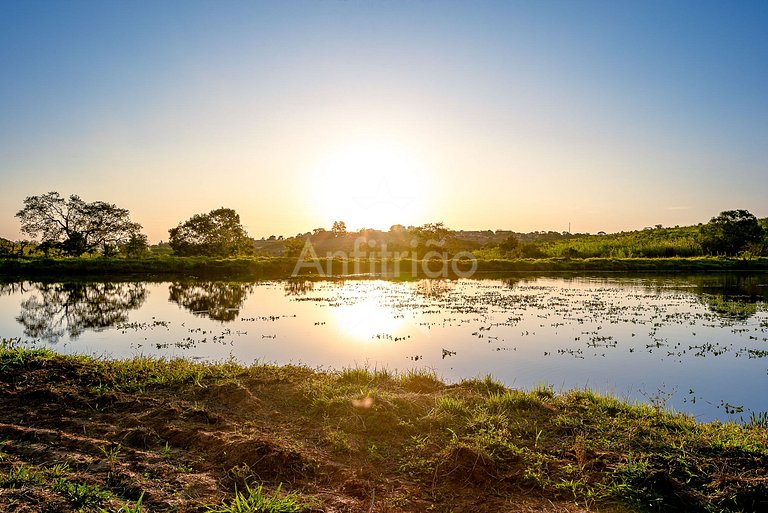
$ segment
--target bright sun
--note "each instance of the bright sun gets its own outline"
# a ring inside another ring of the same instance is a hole
[[[429,208],[428,179],[426,168],[419,158],[405,146],[389,143],[365,141],[342,146],[330,151],[320,161],[312,174],[311,195],[316,214],[319,219],[344,221],[349,229],[364,228],[388,229],[393,224],[417,224],[422,222]]]

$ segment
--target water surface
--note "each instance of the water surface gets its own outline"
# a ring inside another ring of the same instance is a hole
[[[510,386],[525,387],[546,384],[558,389],[587,387],[633,400],[651,402],[693,414],[699,419],[747,419],[751,413],[768,411],[764,392],[768,383],[768,275],[703,274],[690,276],[548,276],[506,279],[390,281],[381,280],[229,282],[21,282],[0,284],[0,336],[36,340],[62,353],[84,353],[114,357],[152,355],[216,361],[231,358],[244,362],[297,363],[326,368],[361,366],[403,371],[412,368],[433,368],[443,379],[454,380],[490,374]]]

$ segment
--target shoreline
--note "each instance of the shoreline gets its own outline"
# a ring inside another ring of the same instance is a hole
[[[292,257],[258,257],[221,259],[198,257],[164,257],[160,258],[64,258],[0,259],[0,278],[15,278],[69,276],[144,276],[180,275],[200,277],[236,277],[261,279],[291,277],[298,261]],[[745,259],[712,257],[692,257],[688,258],[610,258],[564,259],[560,258],[500,260],[476,260],[476,269],[470,276],[494,273],[619,272],[768,272],[768,258]],[[302,272],[293,277],[306,278],[324,278],[380,277],[385,279],[410,278],[447,278],[466,277],[472,268],[468,261],[432,260],[403,260],[399,262],[399,273],[394,273],[394,262],[371,261],[364,259],[356,262],[336,259],[327,264],[322,260],[322,272]],[[301,271],[314,271],[305,265]],[[350,273],[350,269],[364,271]],[[382,269],[393,271],[382,274]]]
[[[23,504],[21,511],[97,511],[116,511],[141,499],[143,507],[152,512],[205,512],[232,501],[238,492],[262,486],[266,496],[292,497],[304,506],[294,511],[369,511],[374,512],[471,511],[631,511],[688,510],[756,511],[768,505],[768,424],[704,423],[645,404],[633,404],[587,390],[554,391],[543,386],[528,391],[506,388],[489,376],[448,385],[426,370],[400,374],[362,369],[324,371],[295,366],[212,364],[145,358],[114,360],[75,355],[67,356],[6,341],[0,344],[0,406],[6,414],[0,424],[0,505]]]

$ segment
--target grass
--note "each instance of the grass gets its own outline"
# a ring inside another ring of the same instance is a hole
[[[59,478],[54,480],[51,486],[52,490],[58,493],[68,500],[74,508],[79,509],[92,508],[101,504],[111,495],[109,493],[97,486],[87,483],[73,482],[65,478]]]
[[[603,235],[584,235],[542,244],[539,249],[546,255],[552,257],[564,257],[572,255],[576,255],[581,258],[607,257],[612,258],[659,258],[676,256],[681,257],[692,257],[701,256],[703,252],[699,241],[699,226],[687,226],[686,227],[666,228],[660,227],[638,231],[622,232]]]
[[[298,494],[294,492],[280,496],[280,484],[272,496],[265,494],[261,485],[253,489],[247,486],[245,492],[236,491],[235,495],[231,500],[225,501],[222,505],[206,509],[204,513],[301,513],[309,510],[310,505],[302,500]]]
[[[469,495],[512,499],[522,493],[558,501],[573,501],[596,508],[614,507],[643,512],[680,511],[728,512],[765,510],[768,505],[768,433],[763,415],[745,423],[701,423],[690,417],[664,410],[660,405],[627,402],[589,390],[554,391],[546,385],[527,390],[510,389],[489,376],[450,384],[442,382],[430,370],[404,373],[356,368],[327,372],[292,366],[255,365],[244,367],[231,362],[209,365],[182,360],[142,358],[120,361],[94,359],[83,356],[64,356],[6,341],[0,344],[0,368],[13,377],[49,369],[53,387],[57,381],[86,390],[96,381],[106,390],[157,397],[201,397],[198,391],[219,390],[228,383],[249,389],[273,410],[300,435],[285,441],[280,426],[275,426],[276,439],[291,458],[313,462],[287,465],[295,484],[312,482],[310,468],[372,465],[380,479],[411,483],[435,501],[456,502]],[[100,488],[67,477],[68,468],[13,466],[0,477],[0,488],[47,486],[83,509],[99,506],[106,496]],[[266,493],[262,485],[250,487],[255,479],[243,461],[245,472],[238,491],[216,506],[208,506],[207,513],[308,511],[312,507],[301,491]],[[153,449],[162,462],[171,457],[168,441]],[[238,420],[238,437],[263,437],[248,433],[248,421]],[[105,448],[103,456],[119,465],[126,447],[115,455]],[[323,488],[345,486],[325,476]],[[174,457],[186,450],[174,444]],[[126,511],[140,511],[140,502]]]
[[[123,504],[119,509],[113,512],[115,513],[144,513],[145,511],[142,505],[142,502],[144,497],[144,493],[142,492],[135,504],[127,503]],[[99,513],[114,513],[104,509],[100,508]]]
[[[83,278],[172,277],[192,276],[213,279],[280,279],[290,277],[296,264],[295,257],[244,257],[223,259],[199,257],[98,258],[46,258],[0,259],[0,276],[16,278],[27,277],[58,279],[71,276]],[[481,251],[477,252],[476,273],[507,272],[633,271],[713,271],[768,270],[768,258],[734,258],[698,256],[680,257],[647,256],[641,251],[627,250],[620,254],[610,252],[582,249],[574,259],[558,246],[551,247],[546,258],[497,258],[493,252]],[[427,276],[424,271],[427,261],[405,259],[400,261],[398,276],[406,278]],[[463,261],[442,265],[439,261],[428,266],[430,273],[441,273],[444,267],[448,277],[456,276],[456,272],[469,272],[473,266],[471,262]],[[323,258],[321,267],[325,275],[342,275],[354,268],[348,261],[336,258],[329,268]],[[382,272],[382,261],[363,259],[359,269],[361,273],[377,274]],[[318,275],[316,269],[304,268],[299,270],[302,276]],[[391,275],[395,269],[394,262],[387,262],[386,270]],[[578,239],[569,239],[570,247],[578,244]],[[582,242],[589,245],[595,242]]]

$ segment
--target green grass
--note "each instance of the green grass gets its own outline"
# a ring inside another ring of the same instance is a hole
[[[698,422],[691,417],[666,411],[661,404],[633,404],[589,390],[569,390],[557,393],[543,385],[527,391],[508,388],[489,376],[448,385],[427,370],[404,373],[356,368],[327,373],[294,366],[256,365],[245,367],[229,362],[213,365],[183,361],[140,358],[122,361],[98,360],[82,356],[59,356],[46,351],[25,349],[18,343],[0,343],[0,367],[13,374],[42,367],[61,369],[54,379],[87,389],[95,382],[108,389],[151,394],[156,390],[182,396],[203,388],[230,382],[253,387],[264,401],[272,393],[279,397],[281,416],[302,432],[302,439],[289,442],[298,452],[304,447],[316,458],[374,462],[387,479],[410,480],[426,490],[443,485],[443,493],[460,493],[468,484],[494,494],[523,490],[557,500],[572,500],[595,506],[616,504],[646,512],[677,511],[733,512],[768,508],[768,436],[762,415],[744,424]],[[0,477],[0,487],[38,486],[41,481],[53,482],[56,491],[75,504],[97,505],[103,498],[98,489],[65,479],[65,468],[55,471],[16,466]],[[305,511],[309,508],[298,493],[266,495],[261,487],[243,489],[218,506],[209,506],[208,513]]]
[[[51,489],[64,497],[75,508],[79,509],[88,508],[92,508],[101,504],[111,495],[108,492],[97,486],[87,483],[73,482],[65,478],[58,478],[52,482]]]
[[[280,496],[280,484],[274,494],[270,496],[265,494],[261,485],[255,488],[250,488],[247,484],[245,492],[236,491],[235,496],[221,505],[210,507],[204,513],[301,513],[310,510],[310,504],[304,502],[298,494],[293,492]]]
[[[124,279],[136,278],[164,279],[189,276],[212,279],[284,279],[291,276],[297,260],[292,257],[244,257],[224,259],[196,257],[99,258],[46,258],[0,259],[0,276],[13,278],[32,277],[43,279],[60,280],[70,277],[84,279]],[[481,250],[477,252],[476,270],[480,275],[497,272],[642,271],[713,271],[768,270],[768,258],[733,258],[694,256],[686,257],[666,257],[635,250],[630,246],[618,253],[601,249],[588,249],[602,242],[594,240],[600,236],[591,236],[587,239],[570,239],[566,242],[560,241],[544,248],[548,258],[500,258],[492,251]],[[406,279],[424,277],[425,261],[405,259],[400,261],[398,277]],[[456,277],[454,269],[462,273],[470,272],[474,264],[464,261],[443,265],[439,262],[428,265],[431,273],[440,272],[446,266],[448,277]],[[345,270],[351,273],[355,266],[342,259],[334,259],[329,269],[322,258],[323,275],[343,275]],[[382,272],[382,261],[363,259],[359,271],[363,273],[377,274]],[[316,269],[304,268],[299,270],[302,277],[318,276]],[[577,257],[564,256],[569,248],[581,247]],[[386,266],[387,274],[392,276],[396,267],[391,260]]]
[[[703,252],[699,240],[699,227],[695,226],[672,228],[659,228],[602,235],[585,235],[541,244],[540,249],[548,257],[558,257],[577,256],[581,258],[652,258],[675,257],[691,257],[702,256]]]
[[[0,475],[0,488],[20,488],[27,486],[39,484],[43,478],[34,468],[28,465],[21,465],[19,466],[11,467],[5,475]]]
[[[100,508],[99,513],[145,513],[142,503],[144,496],[143,492],[139,497],[135,504],[126,503],[118,509],[113,512],[102,508]]]

